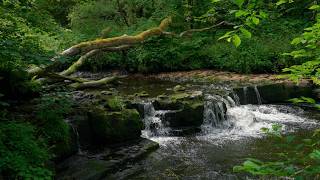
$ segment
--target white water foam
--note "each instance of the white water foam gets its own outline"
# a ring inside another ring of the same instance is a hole
[[[147,102],[149,103],[144,104],[144,117],[143,121],[145,126],[145,128],[142,132],[142,137],[148,138],[156,136],[165,136],[169,135],[170,128],[169,127],[165,127],[161,120],[161,118],[167,111],[162,110],[160,111],[156,111],[154,108],[154,107],[151,102]]]
[[[311,127],[317,125],[316,121],[306,118],[302,117],[303,109],[295,109],[291,107],[282,105],[242,105],[239,106],[228,108],[227,113],[227,117],[228,121],[227,126],[217,127],[211,127],[211,130],[205,129],[202,134],[198,136],[198,139],[205,140],[209,140],[213,142],[218,144],[222,143],[227,140],[238,140],[242,138],[250,137],[254,137],[256,138],[264,136],[261,130],[263,128],[271,128],[273,124],[278,124],[282,125],[284,132],[290,132],[294,131],[296,126],[303,127]]]
[[[237,140],[242,138],[251,137],[255,138],[264,136],[261,130],[263,128],[271,128],[273,124],[280,124],[285,132],[292,132],[298,127],[311,127],[317,125],[316,121],[303,117],[303,110],[299,108],[295,108],[283,105],[238,105],[237,99],[229,96],[224,97],[217,95],[207,95],[205,99],[204,110],[204,121],[201,127],[201,133],[196,136],[197,139],[202,140],[207,140],[214,143],[218,143],[231,140]],[[169,111],[156,111],[151,103],[146,103],[144,106],[145,115],[144,119],[145,129],[142,133],[142,137],[144,137],[156,141],[162,145],[169,144],[178,144],[184,137],[175,137],[169,136],[171,129],[163,124],[160,117]],[[261,97],[257,95],[257,99]]]

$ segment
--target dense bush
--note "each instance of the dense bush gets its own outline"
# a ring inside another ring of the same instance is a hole
[[[70,110],[71,105],[70,102],[64,94],[59,93],[51,96],[46,95],[40,98],[36,107],[34,119],[17,119],[12,114],[11,116],[4,110],[7,105],[6,103],[0,101],[0,105],[1,109],[0,114],[0,172],[4,177],[6,179],[32,179],[36,178],[43,179],[51,179],[53,172],[48,165],[49,160],[62,153],[71,149],[70,130],[69,125],[65,122],[64,117]]]
[[[6,121],[2,119],[0,123],[0,172],[5,179],[32,179],[36,178],[41,179],[49,179],[53,175],[51,171],[47,168],[45,163],[51,158],[50,154],[48,152],[48,148],[44,142],[44,140],[37,136],[35,127],[29,124],[25,123],[19,123]]]
[[[40,98],[36,110],[36,121],[35,123],[38,127],[39,131],[47,141],[48,144],[53,145],[60,143],[64,143],[67,144],[70,140],[70,128],[68,124],[64,120],[64,116],[70,112],[71,107],[71,103],[68,98],[64,93],[56,93],[49,95],[45,95]]]

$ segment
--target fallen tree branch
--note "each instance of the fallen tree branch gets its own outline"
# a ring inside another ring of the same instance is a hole
[[[100,52],[108,51],[109,52],[114,51],[118,51],[127,49],[131,47],[130,45],[121,45],[123,46],[114,47],[110,47],[102,49],[95,49],[90,51],[84,55],[79,58],[79,60],[72,64],[68,69],[63,71],[64,72],[58,73],[61,75],[67,76],[75,72],[81,66],[82,66],[85,61],[89,58],[99,53]]]
[[[63,75],[48,71],[46,71],[46,69],[36,66],[31,67],[33,68],[27,69],[28,74],[32,77],[36,77],[34,76],[49,78],[59,80],[68,80],[74,82],[86,82],[90,81],[85,79],[72,77],[65,75]]]
[[[42,76],[47,77],[54,79],[61,80],[68,80],[72,82],[84,83],[85,82],[89,82],[91,81],[86,79],[73,77],[62,75],[55,73],[49,72],[51,73],[46,73]]]
[[[69,85],[69,86],[76,89],[82,89],[89,88],[100,87],[107,84],[117,80],[120,78],[124,78],[122,77],[112,76],[114,77],[107,77],[99,80],[87,81],[89,82],[75,83]]]
[[[62,56],[74,56],[82,53],[86,53],[92,50],[99,49],[101,49],[109,47],[116,47],[124,45],[131,45],[136,44],[142,42],[147,38],[151,36],[157,35],[161,35],[164,30],[170,25],[172,21],[172,17],[168,17],[163,20],[162,21],[158,27],[155,27],[142,32],[134,36],[122,35],[124,36],[110,38],[93,40],[94,41],[89,41],[80,43],[69,48],[61,53]]]
[[[119,51],[124,50],[130,48],[136,44],[141,43],[148,38],[152,36],[161,35],[170,35],[178,37],[184,37],[195,32],[201,32],[209,30],[219,26],[226,25],[235,25],[224,21],[209,27],[197,29],[192,29],[184,31],[179,34],[175,34],[174,32],[166,32],[165,29],[170,25],[172,21],[171,17],[165,18],[167,19],[162,20],[159,26],[144,31],[136,35],[132,36],[124,35],[117,37],[108,38],[102,39],[98,39],[91,41],[83,42],[73,46],[62,52],[59,56],[73,56],[83,54],[82,56],[67,69],[63,71],[58,74],[50,71],[54,65],[59,65],[59,61],[55,61],[56,58],[51,59],[55,62],[50,66],[45,67],[47,68],[42,68],[36,67],[28,72],[32,75],[38,75],[47,77],[55,79],[67,80],[74,82],[68,86],[78,89],[90,88],[102,86],[106,84],[110,83],[120,78],[118,77],[107,77],[99,80],[95,80],[91,81],[85,79],[77,78],[70,77],[69,75],[77,71],[84,63],[87,60],[91,57],[101,52]]]

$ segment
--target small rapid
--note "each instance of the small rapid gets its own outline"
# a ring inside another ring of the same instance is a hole
[[[162,121],[161,119],[162,117],[167,111],[161,110],[156,111],[154,108],[153,104],[150,102],[144,104],[144,116],[143,120],[145,128],[142,132],[142,137],[149,138],[156,136],[165,136],[169,135],[170,128],[165,126]]]
[[[177,118],[174,114],[180,107],[176,109],[172,106],[167,109],[174,109],[176,110],[156,110],[164,108],[151,99],[143,105],[144,113],[144,121],[145,128],[142,133],[142,137],[147,138],[160,144],[159,149],[152,153],[139,164],[139,172],[132,177],[139,179],[251,179],[253,178],[231,172],[233,167],[243,162],[245,158],[251,157],[261,159],[268,157],[277,152],[273,148],[270,139],[263,133],[262,128],[271,128],[275,124],[281,125],[284,133],[291,134],[303,138],[304,133],[307,133],[319,126],[318,122],[309,110],[303,110],[302,108],[288,104],[263,104],[270,102],[270,98],[264,89],[258,86],[250,86],[233,89],[225,86],[209,85],[205,86],[195,86],[191,91],[201,91],[201,100],[194,98],[192,101],[203,104],[202,113],[203,120],[197,128],[200,130],[189,134],[176,134],[171,132],[176,130],[177,126],[171,126],[172,119],[167,118]],[[192,119],[193,114],[187,114],[182,121]],[[182,93],[189,93],[190,91],[185,91]],[[182,126],[180,128],[186,128]]]
[[[255,92],[258,104],[254,105],[252,104],[240,105],[239,97],[232,91],[227,95],[223,96],[214,94],[206,94],[204,100],[203,122],[200,128],[202,130],[195,135],[196,138],[209,141],[213,143],[221,144],[225,141],[229,141],[238,140],[242,138],[254,137],[255,138],[263,137],[264,135],[261,130],[263,128],[271,128],[273,124],[278,124],[282,126],[284,132],[293,132],[297,129],[302,128],[310,128],[313,126],[317,125],[317,122],[303,116],[304,112],[301,108],[287,105],[262,105],[262,96],[261,98],[258,88],[254,86],[254,92]],[[146,128],[142,131],[143,137],[151,139],[160,143],[174,141],[175,141],[184,137],[176,137],[171,134],[171,128],[164,123],[162,119],[166,113],[170,112],[170,110],[155,110],[152,103],[150,102],[144,104],[144,117],[143,121]],[[243,87],[243,93],[247,96],[247,87]]]

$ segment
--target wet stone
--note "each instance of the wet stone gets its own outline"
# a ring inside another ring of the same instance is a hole
[[[137,141],[115,148],[111,149],[111,153],[108,148],[108,151],[104,152],[103,150],[100,152],[90,156],[84,154],[82,155],[77,155],[73,156],[58,164],[57,169],[57,179],[67,180],[71,179],[84,180],[99,179],[103,179],[109,177],[115,172],[117,172],[120,168],[127,167],[129,168],[131,163],[134,163],[139,160],[145,157],[149,153],[155,150],[159,147],[159,144],[147,139],[142,138]]]

